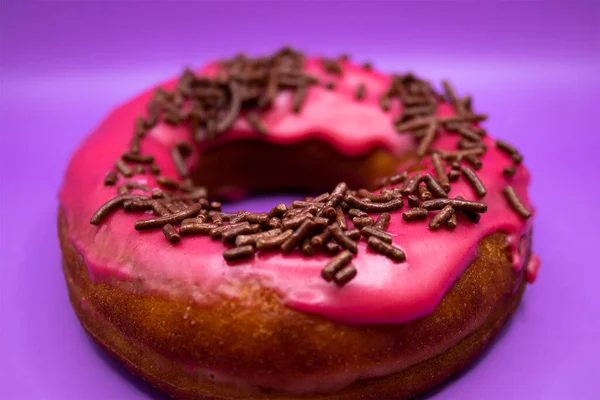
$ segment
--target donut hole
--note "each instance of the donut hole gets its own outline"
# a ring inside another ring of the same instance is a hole
[[[316,141],[306,141],[291,145],[279,145],[259,140],[245,140],[215,145],[203,151],[202,155],[192,173],[192,178],[197,185],[205,186],[211,195],[222,200],[239,200],[251,194],[270,194],[293,193],[315,194],[329,191],[338,183],[342,181],[355,188],[371,188],[377,177],[392,175],[397,168],[400,161],[389,152],[380,148],[375,149],[364,155],[353,157],[342,155],[329,144]]]

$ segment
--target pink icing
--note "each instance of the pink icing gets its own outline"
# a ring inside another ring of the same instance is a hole
[[[540,260],[536,255],[532,255],[526,267],[526,278],[528,283],[534,283],[537,278],[538,272],[541,264]]]
[[[430,231],[424,222],[404,223],[400,211],[393,213],[388,230],[395,242],[408,256],[404,263],[396,263],[370,250],[364,241],[359,242],[359,252],[353,262],[358,271],[357,277],[342,289],[320,278],[320,271],[329,259],[326,255],[304,256],[298,250],[288,255],[277,252],[259,253],[250,261],[230,266],[222,259],[223,244],[202,236],[186,238],[177,246],[170,245],[160,231],[138,232],[133,229],[134,222],[141,217],[121,212],[112,213],[99,227],[90,224],[89,219],[100,205],[115,196],[115,188],[102,185],[104,176],[128,145],[136,116],[143,115],[152,91],[148,91],[113,111],[82,143],[72,157],[60,194],[60,201],[66,217],[69,237],[84,257],[92,278],[98,280],[112,278],[138,280],[149,291],[167,294],[189,294],[200,303],[217,295],[236,296],[238,283],[258,282],[278,292],[286,304],[298,310],[319,314],[337,321],[352,324],[393,323],[411,320],[431,312],[476,254],[477,243],[485,236],[496,231],[503,231],[516,240],[531,229],[531,220],[523,221],[508,205],[500,190],[509,182],[527,206],[532,209],[527,192],[529,173],[524,166],[519,166],[515,175],[509,179],[502,176],[501,169],[511,164],[510,158],[495,148],[493,140],[489,136],[484,139],[489,149],[482,157],[483,167],[477,172],[489,191],[484,200],[489,206],[478,225],[460,218],[456,230]],[[387,114],[378,106],[378,99],[390,83],[390,76],[345,62],[344,77],[336,78],[337,88],[333,92],[317,86],[310,89],[302,114],[289,113],[291,97],[285,94],[279,95],[272,109],[261,115],[270,132],[263,140],[281,144],[292,144],[312,137],[331,144],[342,154],[352,156],[364,154],[376,147],[383,147],[397,153],[409,150],[414,145],[409,135],[400,135],[393,129],[392,118],[400,112],[397,104]],[[142,152],[153,154],[165,175],[177,176],[168,151],[178,139],[190,137],[185,128],[158,125],[142,143]],[[238,120],[232,129],[218,141],[227,141],[247,137],[259,138],[243,120]],[[462,178],[452,184],[451,197],[462,196],[467,199],[477,199],[474,189]],[[306,72],[329,81],[333,76],[325,76],[315,58],[306,62]],[[446,133],[435,140],[435,147],[454,149],[457,137]],[[532,283],[537,273],[540,261],[533,255],[527,267],[527,279]],[[361,81],[367,86],[367,98],[359,103],[354,99],[354,92]],[[523,267],[516,243],[511,243],[515,270]],[[154,176],[136,176],[139,181],[155,186]],[[450,107],[442,105],[437,113],[444,115],[452,114]],[[192,157],[191,165],[203,154],[201,147]],[[210,74],[215,71],[215,65],[209,65],[202,73]],[[172,88],[176,82],[168,81],[163,87]]]

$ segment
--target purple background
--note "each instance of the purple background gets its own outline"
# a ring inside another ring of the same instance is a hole
[[[0,308],[0,399],[136,399],[161,398],[156,392],[128,374],[88,340],[69,306],[60,266],[61,259],[56,236],[56,195],[66,163],[75,145],[115,104],[156,81],[179,72],[184,64],[197,65],[213,57],[230,55],[238,51],[264,52],[289,43],[311,52],[329,54],[350,51],[359,60],[372,60],[387,71],[413,69],[433,79],[451,76],[459,91],[475,93],[475,107],[492,115],[486,127],[496,135],[518,144],[533,174],[532,196],[538,208],[533,245],[543,262],[538,282],[529,288],[523,304],[499,340],[469,372],[428,396],[437,399],[465,398],[522,399],[598,398],[600,391],[600,322],[599,199],[600,101],[600,2],[543,2],[345,3],[231,3],[224,5],[202,2],[2,2],[0,29],[0,97]]]

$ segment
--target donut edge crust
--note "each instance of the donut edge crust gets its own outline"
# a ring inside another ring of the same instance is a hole
[[[63,258],[63,267],[71,303],[83,327],[96,342],[134,374],[176,399],[213,400],[245,399],[252,400],[278,400],[298,398],[314,400],[380,399],[404,399],[423,392],[441,383],[467,366],[482,352],[516,309],[525,290],[524,267],[517,271],[512,268],[506,235],[497,231],[479,242],[477,257],[446,294],[436,309],[428,315],[406,323],[360,326],[342,325],[319,316],[299,312],[283,305],[277,295],[267,289],[252,287],[243,290],[242,300],[224,299],[214,304],[197,306],[189,301],[145,293],[135,283],[116,281],[94,283],[90,278],[84,259],[67,237],[67,221],[61,208],[58,215],[59,236]],[[339,373],[340,368],[353,371],[369,369],[373,363],[394,363],[400,371],[381,376],[361,379],[333,393],[296,396],[257,385],[245,387],[214,382],[214,375],[200,375],[186,366],[200,364],[214,371],[229,371],[245,380],[258,381],[265,376],[306,377]],[[530,251],[529,239],[524,265],[528,262]]]

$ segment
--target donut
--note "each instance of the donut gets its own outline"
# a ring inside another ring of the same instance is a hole
[[[74,312],[89,335],[128,369],[168,395],[178,399],[400,399],[414,396],[438,385],[467,366],[483,351],[519,305],[527,283],[536,280],[540,260],[531,251],[533,206],[526,191],[531,177],[516,146],[493,138],[482,125],[487,116],[474,111],[472,97],[458,95],[446,80],[439,89],[412,73],[388,74],[341,56],[336,58],[310,57],[289,47],[264,57],[250,57],[242,54],[182,73],[117,107],[82,142],[71,157],[59,195],[58,226],[66,282]],[[223,211],[223,201],[274,190],[315,194],[261,211]]]

